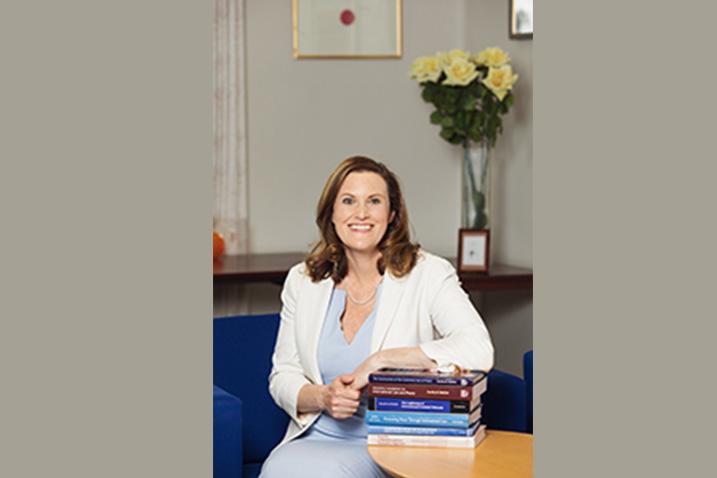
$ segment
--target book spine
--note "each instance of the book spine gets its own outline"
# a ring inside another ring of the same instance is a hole
[[[466,414],[438,413],[398,412],[386,412],[367,410],[365,418],[365,422],[369,425],[389,425],[430,427],[451,428],[468,428],[470,415]]]
[[[476,434],[470,437],[438,436],[424,436],[368,434],[367,441],[369,445],[413,446],[460,448],[475,448],[485,437],[485,427],[480,427]]]
[[[390,384],[370,383],[368,389],[369,396],[374,396],[393,397],[444,400],[472,400],[475,394],[473,392],[474,387],[452,387],[430,386],[411,384]]]
[[[419,399],[387,398],[383,397],[369,397],[368,402],[368,410],[387,411],[424,412],[457,413],[469,413],[471,402],[464,400],[441,400]]]
[[[399,383],[422,384],[444,385],[459,386],[467,386],[472,385],[471,381],[465,378],[457,377],[440,377],[420,376],[398,375],[394,375],[378,374],[374,373],[369,375],[369,383]]]
[[[476,431],[480,423],[477,423],[471,427],[466,429],[460,428],[447,428],[425,427],[412,427],[390,426],[377,426],[371,425],[367,427],[368,434],[377,434],[410,435],[433,436],[457,436],[461,437],[472,436]]]

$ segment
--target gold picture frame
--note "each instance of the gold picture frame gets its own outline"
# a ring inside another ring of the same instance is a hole
[[[402,32],[402,0],[300,0],[292,0],[292,32],[293,46],[292,51],[294,59],[400,59],[403,53]]]

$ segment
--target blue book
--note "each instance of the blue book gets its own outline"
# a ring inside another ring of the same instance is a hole
[[[477,396],[474,400],[470,401],[466,400],[446,400],[407,398],[379,397],[369,397],[368,402],[368,410],[387,411],[426,412],[459,413],[468,413],[480,404],[480,396]]]
[[[367,425],[381,425],[426,427],[447,428],[468,428],[477,421],[481,413],[481,407],[477,407],[471,414],[456,413],[416,412],[388,412],[369,410],[366,412],[365,421]]]
[[[406,435],[444,436],[473,436],[480,425],[480,420],[468,428],[448,428],[426,427],[392,426],[386,426],[368,425],[368,434],[383,434]]]

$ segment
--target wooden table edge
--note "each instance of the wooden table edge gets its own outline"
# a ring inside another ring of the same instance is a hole
[[[394,469],[379,461],[371,451],[378,450],[384,450],[388,448],[404,448],[404,446],[394,445],[368,445],[368,451],[371,458],[380,468],[395,477],[400,478],[412,478],[411,476]],[[532,448],[533,434],[529,433],[498,430],[487,430],[487,439],[492,435],[511,436],[509,435],[519,436],[530,441]],[[440,447],[409,447],[409,448],[442,450],[446,448]]]

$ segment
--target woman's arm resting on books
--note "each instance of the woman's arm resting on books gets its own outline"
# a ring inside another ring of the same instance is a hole
[[[340,419],[344,419],[353,415],[358,408],[360,392],[350,387],[350,384],[354,381],[354,377],[349,375],[344,375],[337,377],[330,385],[307,384],[302,387],[299,392],[297,402],[297,409],[298,413],[309,413],[325,411],[330,414],[333,418]]]
[[[419,344],[421,349],[440,366],[454,364],[466,369],[476,369],[488,372],[492,367],[494,360],[494,349],[487,329],[480,315],[473,305],[468,295],[463,289],[453,266],[445,260],[436,263],[432,278],[431,295],[427,298],[433,327],[441,338]]]
[[[358,390],[364,387],[368,384],[368,375],[377,370],[384,367],[430,369],[436,367],[437,363],[426,355],[420,347],[401,347],[381,350],[371,355],[351,373],[356,378],[351,385],[354,389]]]

